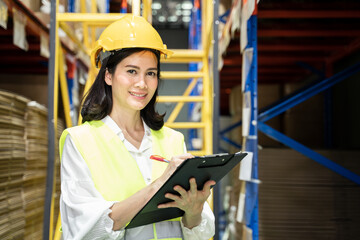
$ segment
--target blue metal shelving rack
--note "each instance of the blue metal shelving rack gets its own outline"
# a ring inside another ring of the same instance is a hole
[[[245,92],[249,91],[251,98],[251,115],[250,124],[249,135],[246,139],[244,149],[249,152],[253,152],[252,169],[252,179],[258,179],[258,133],[257,124],[258,118],[257,97],[257,84],[258,80],[257,71],[258,66],[257,65],[257,15],[252,15],[248,21],[248,43],[246,48],[253,48],[253,56],[251,64],[249,73],[246,79],[245,86]],[[252,229],[253,236],[253,240],[258,240],[258,194],[258,184],[253,182],[246,182],[245,212],[244,214],[245,218],[246,226]]]
[[[253,15],[248,21],[248,44],[245,48],[253,48],[253,58],[251,68],[246,80],[245,91],[249,91],[251,95],[251,117],[249,134],[244,147],[245,151],[253,152],[252,179],[258,179],[258,152],[257,148],[258,142],[258,130],[270,137],[297,151],[324,166],[350,180],[360,185],[360,176],[326,158],[300,143],[294,140],[265,124],[265,122],[317,94],[327,90],[334,85],[360,71],[360,62],[326,79],[322,73],[322,79],[305,87],[269,106],[263,109],[258,112],[257,105],[257,16]],[[247,181],[246,186],[245,210],[244,214],[247,227],[252,228],[253,240],[259,240],[258,217],[258,184]],[[226,133],[242,125],[242,120],[220,131],[220,139],[238,148],[242,148],[241,144],[235,142],[225,137]]]

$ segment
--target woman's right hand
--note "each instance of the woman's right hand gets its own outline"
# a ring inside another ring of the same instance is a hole
[[[172,157],[167,167],[164,172],[160,177],[158,180],[161,182],[161,185],[164,184],[175,171],[180,164],[184,161],[190,158],[194,158],[193,154],[187,153],[185,154],[184,154]]]

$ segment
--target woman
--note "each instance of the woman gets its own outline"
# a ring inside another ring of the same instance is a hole
[[[214,216],[206,202],[214,181],[206,182],[203,189],[199,191],[194,179],[190,179],[190,190],[187,191],[180,186],[173,187],[180,196],[168,193],[164,196],[173,201],[157,206],[161,208],[177,207],[186,212],[182,218],[176,219],[125,230],[126,225],[145,205],[181,163],[193,155],[186,153],[183,134],[163,126],[163,116],[154,111],[160,73],[160,55],[166,56],[171,54],[154,28],[141,17],[127,15],[106,28],[100,37],[92,54],[92,61],[97,67],[101,67],[98,75],[83,103],[82,109],[83,125],[65,130],[60,139],[61,171],[61,194],[60,207],[64,239],[199,239],[208,239],[214,235]],[[171,160],[169,164],[149,160],[152,154],[160,155]]]

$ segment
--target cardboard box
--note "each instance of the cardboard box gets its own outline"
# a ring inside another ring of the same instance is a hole
[[[258,87],[258,109],[259,111],[263,108],[275,102],[281,98],[282,94],[281,84],[259,84]],[[229,108],[233,119],[233,123],[239,122],[242,118],[242,101],[243,95],[241,89],[241,84],[232,89],[230,96]],[[264,147],[277,147],[282,146],[282,144],[270,138],[261,132],[259,130],[258,135],[258,144]],[[266,124],[279,131],[281,131],[282,119],[281,115],[269,120]],[[241,127],[239,127],[232,131],[232,139],[238,143],[241,143],[242,136]]]
[[[229,98],[229,110],[231,115],[233,116],[242,114],[242,96],[241,85],[238,85],[231,89],[231,92]]]

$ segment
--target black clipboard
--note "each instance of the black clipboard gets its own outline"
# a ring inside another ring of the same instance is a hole
[[[137,214],[126,227],[127,229],[162,221],[183,216],[184,212],[178,208],[170,208],[160,209],[156,207],[162,203],[166,203],[172,201],[172,200],[165,198],[165,194],[168,193],[179,194],[173,190],[174,185],[179,185],[188,190],[190,189],[189,179],[192,177],[196,178],[198,189],[202,189],[206,181],[211,180],[218,182],[233,168],[248,154],[246,153],[239,152],[234,154],[230,154],[226,153],[192,158],[185,161],[177,168],[173,174],[148,202]]]

